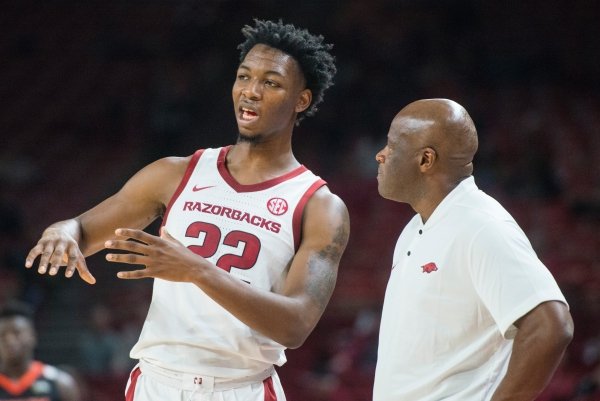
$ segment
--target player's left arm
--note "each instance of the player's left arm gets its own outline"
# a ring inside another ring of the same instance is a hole
[[[517,321],[515,325],[518,329],[513,345],[513,349],[506,374],[490,401],[533,401],[540,392],[546,387],[562,358],[567,347],[573,337],[573,321],[567,307],[564,303],[556,301],[548,301],[539,305]]]
[[[59,395],[61,401],[82,401],[81,392],[77,383],[73,377],[68,373],[59,369],[58,375],[56,379],[57,387]]]
[[[293,260],[286,280],[281,293],[297,301],[300,306],[295,317],[295,325],[296,334],[287,332],[290,342],[289,348],[297,348],[302,344],[315,327],[323,313],[330,299],[334,289],[337,277],[338,267],[349,238],[350,228],[349,216],[346,206],[340,198],[330,192],[327,187],[323,187],[313,195],[306,206],[303,221],[301,245]]]

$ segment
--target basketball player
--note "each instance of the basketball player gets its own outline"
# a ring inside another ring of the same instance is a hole
[[[374,401],[527,401],[534,400],[550,380],[572,337],[573,323],[564,297],[550,273],[537,257],[524,233],[505,209],[493,199],[478,189],[473,176],[473,158],[478,146],[476,129],[466,110],[455,102],[444,99],[428,99],[411,103],[397,114],[390,127],[386,145],[375,157],[379,164],[378,191],[384,198],[409,204],[417,213],[404,229],[397,242],[382,313],[374,390]]]
[[[349,236],[349,218],[345,204],[327,188],[326,183],[297,161],[291,149],[292,129],[303,117],[313,115],[335,73],[334,60],[322,37],[280,22],[256,20],[254,25],[242,29],[245,40],[239,47],[241,54],[232,90],[234,111],[239,131],[237,143],[220,148],[199,150],[187,157],[169,157],[152,163],[137,173],[114,195],[78,217],[51,225],[25,259],[27,268],[41,255],[38,271],[55,275],[63,264],[68,278],[76,271],[88,283],[96,282],[83,258],[104,248],[123,252],[106,254],[107,261],[140,266],[117,274],[121,279],[155,278],[151,305],[140,337],[130,354],[140,362],[132,373],[126,391],[126,400],[139,401],[200,400],[286,400],[274,367],[286,363],[284,349],[300,347],[315,326],[329,301],[335,284],[338,265]],[[140,231],[157,218],[163,218],[160,237]]]
[[[0,401],[14,400],[19,401],[77,401],[81,400],[79,390],[73,377],[66,372],[54,367],[35,360],[33,355],[36,344],[36,336],[33,319],[33,313],[27,305],[13,301],[6,304],[0,311]]]

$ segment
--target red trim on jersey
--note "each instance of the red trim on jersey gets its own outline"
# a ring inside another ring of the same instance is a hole
[[[130,375],[130,381],[125,397],[125,401],[133,401],[134,397],[135,390],[139,376],[141,375],[141,371],[139,367],[136,367],[132,372]]]
[[[247,192],[258,191],[270,188],[276,185],[299,175],[308,170],[304,165],[302,165],[289,172],[282,175],[257,184],[241,184],[236,181],[227,168],[226,163],[226,156],[232,146],[222,147],[219,155],[217,164],[218,170],[222,178],[237,192]]]
[[[299,201],[294,211],[292,222],[294,243],[295,250],[297,251],[300,244],[301,238],[302,219],[304,208],[306,204],[310,198],[314,193],[318,189],[324,185],[326,185],[326,181],[319,179],[309,187],[302,197]]]
[[[0,385],[5,391],[14,396],[17,396],[23,393],[32,386],[33,383],[43,374],[44,364],[38,361],[33,361],[30,365],[28,369],[18,380],[14,380],[0,373]]]
[[[199,149],[193,154],[179,185],[171,198],[164,215],[162,221],[161,227],[165,225],[169,213],[172,206],[175,201],[179,196],[185,187],[192,173],[200,158],[204,151],[204,149]]]
[[[263,381],[264,391],[264,401],[277,401],[277,397],[274,388],[272,377],[271,376],[269,377]]]

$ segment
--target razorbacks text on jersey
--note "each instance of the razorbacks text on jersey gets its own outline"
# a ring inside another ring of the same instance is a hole
[[[26,372],[19,379],[14,380],[0,373],[0,401],[61,401],[59,397],[56,381],[58,371],[52,366],[44,364],[38,361],[33,361]]]
[[[231,176],[226,166],[226,156],[230,147],[199,150],[193,156],[186,172],[166,211],[162,224],[170,234],[188,248],[248,284],[271,292],[282,284],[300,242],[301,226],[304,207],[314,192],[326,183],[302,165],[279,177],[251,185],[240,184]],[[138,342],[132,349],[131,356],[167,369],[227,378],[248,376],[263,371],[274,364],[281,366],[286,360],[283,346],[251,329],[236,318],[191,283],[177,283],[156,279],[150,309]]]

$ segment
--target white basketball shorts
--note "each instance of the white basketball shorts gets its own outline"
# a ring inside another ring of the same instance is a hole
[[[234,401],[238,400],[251,401],[282,401],[286,400],[278,375],[273,368],[254,376],[231,380],[227,380],[206,376],[198,376],[165,370],[141,361],[131,372],[125,392],[125,401]]]

